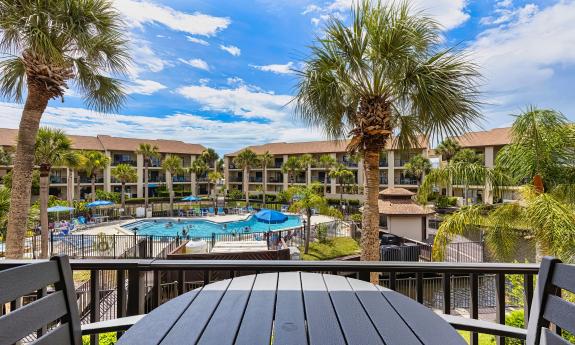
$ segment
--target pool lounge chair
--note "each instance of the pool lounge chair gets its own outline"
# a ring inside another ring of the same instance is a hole
[[[210,216],[214,216],[215,214],[214,208],[212,207],[211,206],[208,210],[208,215]]]
[[[288,211],[288,207],[287,205],[283,205],[282,204],[281,209],[282,214],[283,212],[287,212]]]
[[[252,206],[248,206],[247,209],[248,213],[253,213],[254,211],[253,207]]]
[[[226,214],[223,207],[218,207],[217,211],[218,215],[224,215]]]

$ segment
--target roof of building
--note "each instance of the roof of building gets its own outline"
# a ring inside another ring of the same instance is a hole
[[[389,215],[424,215],[436,213],[433,210],[427,207],[420,206],[411,200],[407,199],[389,200],[383,200],[379,199],[378,202],[379,213]]]
[[[113,151],[136,151],[140,143],[148,143],[158,147],[159,152],[166,153],[193,154],[201,154],[205,147],[201,145],[186,143],[181,141],[157,139],[157,140],[130,138],[114,137],[106,135],[90,136],[68,135],[72,142],[72,148],[82,150],[95,150],[102,151],[106,150]],[[16,144],[18,129],[0,128],[0,146],[15,146]]]
[[[347,145],[349,144],[349,140],[329,140],[327,141],[319,141],[297,142],[289,143],[285,142],[271,143],[249,146],[225,155],[228,156],[235,156],[245,149],[249,149],[253,151],[257,154],[264,154],[267,150],[271,154],[279,155],[286,154],[300,154],[341,153],[346,152]],[[418,148],[428,148],[428,141],[425,137],[421,136]],[[397,140],[390,140],[386,145],[386,149],[397,149]]]
[[[379,194],[383,196],[408,196],[410,197],[417,194],[404,188],[396,187],[391,187],[385,189],[381,191],[380,192]]]
[[[458,142],[460,146],[465,147],[499,146],[508,145],[511,141],[511,127],[506,127],[504,128],[496,128],[486,131],[469,132],[461,136],[452,138]]]

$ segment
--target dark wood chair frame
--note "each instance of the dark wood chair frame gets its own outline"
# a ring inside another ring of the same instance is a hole
[[[526,345],[567,345],[572,344],[550,329],[552,323],[556,329],[562,329],[575,334],[575,305],[561,298],[561,290],[566,290],[575,293],[575,266],[564,264],[558,259],[551,257],[543,257],[539,271],[537,285],[534,295],[529,316],[527,329],[523,329],[485,321],[449,315],[441,315],[456,329],[500,336],[515,338],[525,340]]]
[[[0,345],[13,344],[31,334],[36,333],[35,345],[54,344],[61,344],[82,345],[82,335],[88,335],[108,332],[125,331],[145,315],[139,315],[84,325],[80,325],[80,320],[71,267],[67,255],[53,256],[49,261],[22,266],[0,271],[0,306],[18,300],[22,297],[33,293],[37,294],[37,300],[14,310],[0,317]],[[54,292],[47,294],[47,288],[50,284],[54,286]]]

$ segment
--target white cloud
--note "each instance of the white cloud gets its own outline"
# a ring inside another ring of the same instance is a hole
[[[249,65],[252,67],[259,70],[279,74],[292,74],[293,72],[294,63],[293,62],[289,62],[285,64],[281,64],[259,65]]]
[[[142,28],[144,24],[156,23],[164,25],[172,30],[184,32],[194,35],[213,36],[218,32],[228,27],[231,22],[229,18],[212,16],[196,12],[191,14],[175,10],[173,8],[145,0],[115,0],[114,5],[124,16],[128,24],[134,27]]]
[[[539,9],[537,5],[533,4],[526,4],[525,6],[518,8],[512,8],[508,6],[504,7],[496,6],[493,15],[486,17],[480,19],[480,23],[484,25],[497,25],[511,23],[515,25],[526,22],[535,14],[537,13]]]
[[[193,43],[196,43],[201,45],[208,46],[209,44],[210,43],[205,40],[201,39],[191,36],[186,36],[187,40]]]
[[[237,47],[232,45],[227,46],[223,45],[220,45],[220,49],[224,50],[225,51],[234,56],[238,56],[242,53],[241,52],[240,48]]]
[[[131,35],[130,40],[130,52],[133,62],[129,68],[128,73],[132,78],[137,78],[141,73],[148,72],[154,72],[154,73],[162,71],[165,67],[170,65],[169,62],[159,57],[151,47],[149,42],[145,40],[137,38]]]
[[[211,70],[207,62],[201,59],[191,59],[187,60],[180,58],[179,57],[178,61],[198,69],[199,69],[207,71]]]
[[[443,26],[447,30],[457,27],[469,19],[470,15],[465,10],[468,0],[413,0],[412,3],[415,9],[420,10],[424,10],[427,14],[436,18]],[[314,25],[318,25],[323,21],[327,20],[330,16],[346,16],[350,11],[353,5],[357,1],[351,0],[335,0],[323,7],[319,7],[314,5],[306,7],[303,14],[320,14],[311,19]],[[384,0],[388,3],[397,2],[393,0]]]
[[[259,88],[240,83],[236,88],[214,88],[204,85],[194,85],[178,88],[176,92],[189,99],[193,100],[201,105],[203,110],[218,111],[227,112],[245,118],[262,118],[279,121],[281,119],[287,119],[289,108],[286,106],[292,97],[288,95],[277,95],[272,92],[267,92]]]
[[[42,118],[42,125],[65,129],[66,133],[80,135],[95,135],[99,134],[126,137],[179,140],[191,143],[199,143],[209,147],[213,147],[221,154],[228,153],[249,145],[260,144],[271,142],[286,141],[290,142],[306,140],[319,140],[323,137],[321,132],[299,126],[290,121],[264,123],[245,120],[230,122],[215,120],[192,114],[182,113],[168,114],[158,117],[139,115],[105,114],[90,111],[81,108],[59,107],[48,107]],[[12,128],[18,128],[22,109],[21,105],[0,102],[0,119],[3,127]]]
[[[137,94],[150,95],[156,92],[167,88],[166,86],[158,82],[151,80],[144,80],[136,79],[127,85],[126,90],[127,94]]]

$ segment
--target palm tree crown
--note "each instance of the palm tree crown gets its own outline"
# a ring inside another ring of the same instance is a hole
[[[113,167],[111,171],[112,176],[120,182],[125,183],[133,182],[137,180],[137,171],[134,167],[129,164],[122,163],[124,164],[119,164]]]
[[[208,148],[203,151],[200,157],[211,167],[213,164],[214,169],[217,170],[217,165],[216,163],[219,157],[219,156],[216,151],[212,148]]]
[[[461,147],[458,142],[451,138],[446,138],[437,146],[436,151],[437,154],[441,155],[443,160],[450,161],[455,154],[461,149]]]
[[[431,162],[427,158],[420,155],[416,155],[409,160],[404,166],[406,173],[413,176],[417,179],[417,183],[419,184],[423,175],[429,173],[431,170]]]
[[[75,165],[79,158],[71,151],[72,145],[71,140],[66,135],[62,129],[40,128],[37,135],[35,151],[35,164],[39,166],[41,171],[50,171],[51,167],[54,166]]]
[[[84,163],[83,170],[87,173],[85,174],[91,178],[91,197],[93,202],[95,199],[95,185],[96,175],[97,171],[105,169],[110,163],[110,158],[103,153],[98,151],[88,151],[84,153]]]
[[[249,203],[249,175],[251,168],[255,167],[259,163],[257,154],[253,151],[249,149],[245,149],[238,154],[233,160],[233,163],[240,168],[244,170],[243,183],[244,191],[245,195],[246,203]]]

